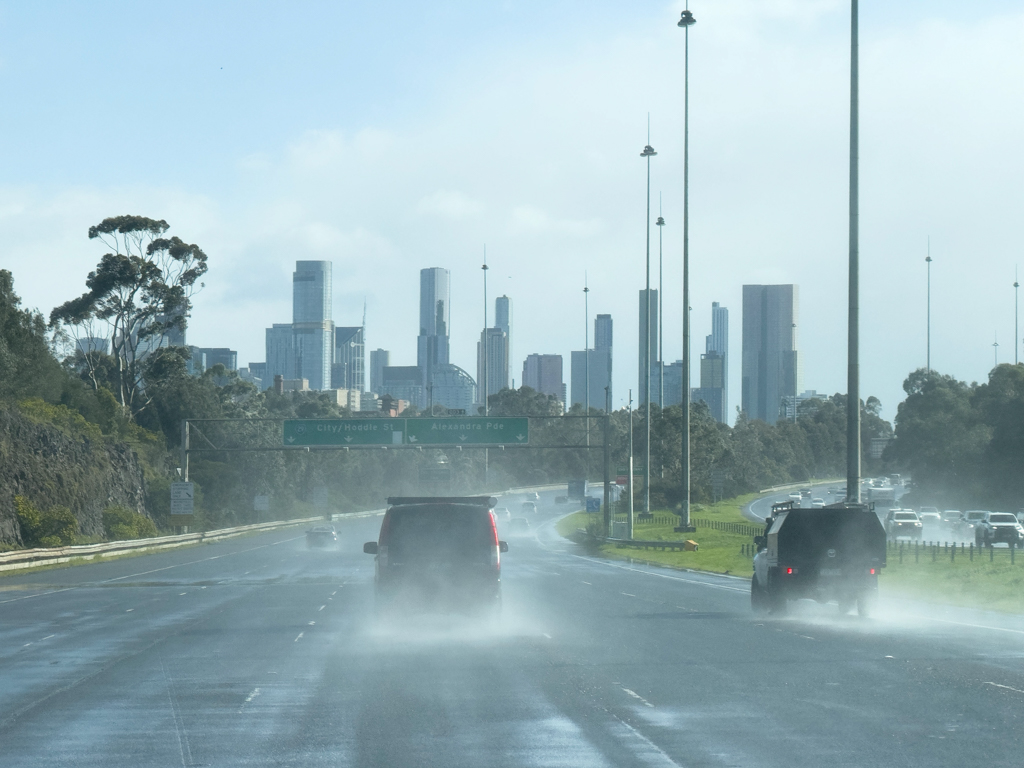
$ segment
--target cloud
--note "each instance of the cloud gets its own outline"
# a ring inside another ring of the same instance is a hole
[[[433,216],[456,221],[479,215],[485,209],[483,204],[458,191],[440,189],[422,198],[416,203],[415,210],[418,214]]]

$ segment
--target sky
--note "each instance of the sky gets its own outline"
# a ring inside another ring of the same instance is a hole
[[[650,115],[652,221],[662,200],[666,361],[681,358],[683,47],[679,2],[507,2],[488,3],[251,2],[0,2],[0,268],[10,269],[24,304],[44,312],[78,294],[105,250],[86,231],[107,216],[135,214],[168,220],[172,233],[205,249],[210,267],[189,323],[189,344],[238,349],[240,364],[265,360],[264,328],[291,319],[291,275],[296,259],[332,260],[335,323],[357,326],[367,305],[367,349],[389,348],[393,364],[415,364],[419,269],[444,266],[452,272],[451,360],[475,375],[476,345],[483,322],[482,263],[486,246],[490,295],[513,299],[512,375],[518,383],[527,353],[562,353],[568,385],[569,351],[583,348],[585,279],[591,316],[610,312],[615,322],[614,406],[620,408],[637,385],[638,290],[644,287],[647,129]],[[926,364],[926,250],[932,255],[932,367],[963,380],[984,381],[993,363],[1014,361],[1014,270],[1020,259],[1024,198],[1024,7],[1015,1],[861,0],[861,394],[880,397],[885,417],[894,417],[907,373]],[[730,309],[730,412],[740,404],[742,284],[798,283],[802,389],[845,392],[849,150],[849,2],[836,0],[691,0],[697,23],[690,31],[690,232],[693,386],[714,300]],[[651,225],[652,274],[657,275],[658,231]]]

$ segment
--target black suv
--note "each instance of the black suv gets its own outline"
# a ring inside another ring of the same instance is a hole
[[[379,610],[397,608],[446,612],[498,614],[501,601],[500,554],[508,551],[507,543],[498,539],[497,529],[492,509],[497,501],[493,497],[414,497],[390,498],[377,541],[364,543],[364,553],[375,555],[375,593]]]

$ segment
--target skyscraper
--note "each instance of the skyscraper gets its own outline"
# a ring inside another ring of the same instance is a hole
[[[508,336],[500,327],[493,327],[481,332],[481,339],[478,343],[477,368],[478,395],[482,404],[484,395],[490,396],[509,386],[509,357]],[[484,367],[485,362],[486,353],[486,372]]]
[[[495,301],[495,327],[499,328],[505,332],[508,340],[508,357],[509,361],[513,360],[512,327],[512,303],[510,298],[506,296],[500,296]]]
[[[752,419],[760,419],[772,424],[778,420],[783,396],[796,396],[800,386],[801,364],[797,347],[798,285],[743,285],[742,393],[742,410]]]
[[[467,414],[475,415],[473,408],[477,399],[477,386],[473,379],[465,370],[453,364],[434,366],[434,372],[428,405],[440,405],[450,409],[458,409],[465,410]]]
[[[365,391],[366,384],[365,377],[365,352],[364,331],[363,327],[337,327],[335,331],[334,354],[334,362],[332,368],[332,387],[336,389],[349,389],[361,391]]]
[[[729,355],[728,332],[728,309],[720,306],[719,302],[712,302],[712,333],[706,337],[706,354],[701,357],[700,389],[721,388],[720,394],[698,398],[708,403],[712,416],[722,423],[729,423],[728,402],[728,359]]]
[[[429,387],[434,366],[449,364],[450,274],[446,268],[425,268],[420,271],[420,330],[417,342],[417,364],[420,368],[422,381],[425,388]]]
[[[376,394],[382,393],[383,379],[383,371],[384,367],[390,366],[390,351],[382,349],[377,349],[370,352],[370,391]]]
[[[649,319],[645,318],[646,302],[645,298],[646,290],[642,288],[639,292],[639,328],[638,351],[638,383],[639,405],[647,403],[647,386],[648,380],[645,371],[645,360],[649,360],[651,372],[652,392],[656,392],[658,384],[653,380],[657,378],[658,366],[658,352],[659,348],[658,339],[658,290],[652,288],[650,292]],[[650,324],[650,350],[649,357],[645,355],[647,343],[647,330]]]
[[[607,314],[598,314],[595,319],[594,326],[594,349],[599,350],[607,349],[611,351],[613,344],[613,324],[611,315]]]
[[[577,404],[586,407],[589,387],[589,407],[604,410],[612,400],[613,330],[612,317],[606,313],[596,316],[594,323],[594,348],[588,350],[572,351],[570,361],[570,378],[571,394],[569,406]],[[589,384],[587,381],[589,369]]]
[[[295,379],[295,351],[292,324],[275,324],[270,328],[266,329],[266,365],[267,381],[272,382],[275,376],[279,375],[286,379]]]
[[[531,388],[540,393],[552,396],[564,404],[565,394],[565,386],[563,382],[563,360],[561,355],[545,354],[530,354],[524,362],[522,374],[521,384]]]
[[[328,261],[297,261],[293,279],[293,320],[292,325],[295,361],[295,378],[307,378],[311,390],[325,390],[331,388],[331,380],[334,345],[334,326],[332,320],[332,263]]]

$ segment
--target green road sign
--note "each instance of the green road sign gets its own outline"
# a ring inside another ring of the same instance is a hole
[[[505,418],[476,417],[414,418],[406,420],[406,443],[414,445],[504,445],[529,444],[529,419],[521,417]]]
[[[334,446],[357,445],[401,445],[404,441],[406,419],[328,419],[312,420],[284,420],[283,437],[285,446]]]

